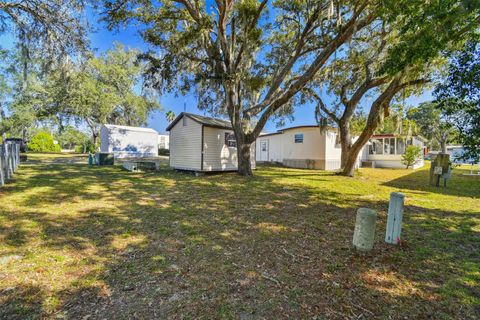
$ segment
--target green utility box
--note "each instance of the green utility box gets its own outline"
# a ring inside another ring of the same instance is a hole
[[[98,153],[96,154],[97,160],[97,164],[100,165],[113,165],[114,163],[114,157],[112,153]]]

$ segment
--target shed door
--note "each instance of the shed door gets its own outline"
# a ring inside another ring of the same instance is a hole
[[[268,140],[260,140],[260,161],[268,161],[268,155],[269,157],[268,151],[269,147],[268,144]]]

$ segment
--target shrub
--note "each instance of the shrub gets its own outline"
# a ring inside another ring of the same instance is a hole
[[[29,143],[28,142],[28,147],[29,151],[36,152],[50,152],[59,153],[61,152],[61,148],[59,144],[55,144],[53,138],[49,133],[44,131],[41,131],[34,136],[33,136]]]
[[[92,141],[91,140],[87,140],[85,143],[85,145],[76,145],[75,150],[76,153],[84,153],[85,150],[85,153],[94,153],[96,152],[96,148]]]
[[[411,166],[412,166],[418,162],[421,156],[421,147],[411,145],[407,147],[405,152],[402,156],[402,164],[406,165],[406,169],[407,169]]]

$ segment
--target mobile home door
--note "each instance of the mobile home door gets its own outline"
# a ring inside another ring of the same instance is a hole
[[[266,161],[270,160],[268,158],[268,140],[260,140],[260,161]]]

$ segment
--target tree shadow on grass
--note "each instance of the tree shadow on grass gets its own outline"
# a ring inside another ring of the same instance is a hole
[[[407,175],[401,176],[401,177],[384,183],[383,185],[405,190],[415,190],[423,192],[436,193],[461,197],[469,197],[480,198],[480,181],[479,177],[463,175],[469,172],[469,170],[462,168],[453,168],[452,177],[447,182],[447,187],[443,187],[443,178],[440,183],[441,187],[429,186],[429,170],[417,170]]]
[[[48,277],[31,291],[27,282],[17,281],[7,296],[0,316],[20,318],[24,315],[98,319],[107,318],[311,318],[315,315],[341,319],[352,317],[377,318],[399,318],[407,314],[412,318],[425,318],[434,313],[445,318],[473,318],[479,313],[474,304],[464,302],[477,296],[478,290],[474,264],[478,261],[478,215],[467,212],[452,212],[406,206],[404,237],[406,245],[398,248],[384,244],[386,201],[375,202],[368,199],[348,198],[333,190],[306,187],[292,182],[287,186],[275,182],[275,172],[247,179],[232,175],[197,177],[167,171],[134,175],[116,168],[62,167],[31,167],[15,186],[8,186],[4,196],[26,193],[19,201],[24,210],[1,210],[7,234],[21,228],[26,233],[22,242],[9,244],[11,252],[24,255],[26,261],[18,262],[18,271],[23,273],[28,263],[43,264],[38,257],[29,258],[30,240],[35,239],[43,257],[63,252],[67,258],[61,263],[52,259],[50,268],[65,285],[55,290],[48,289],[51,281]],[[372,207],[380,212],[374,252],[358,254],[350,247],[356,207]],[[50,213],[52,205],[62,206],[64,199],[75,201],[72,205],[65,204],[63,212]],[[59,302],[55,305],[45,303],[48,299]],[[16,311],[16,304],[29,311]],[[34,225],[34,229],[27,229],[26,221]],[[32,210],[34,202],[39,210]],[[453,307],[464,303],[463,308]]]

